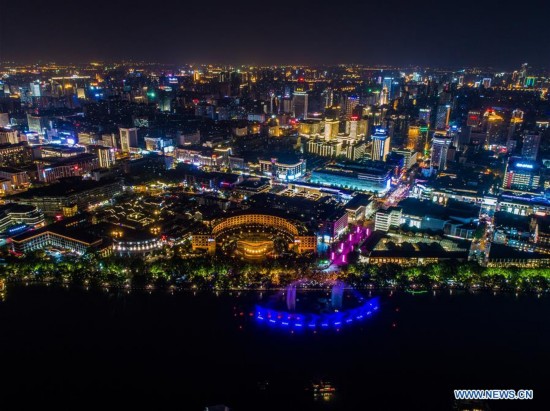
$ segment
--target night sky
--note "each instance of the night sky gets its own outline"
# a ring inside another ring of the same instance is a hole
[[[361,63],[370,64],[425,65],[444,67],[477,66],[492,66],[500,69],[517,68],[523,61],[539,67],[550,67],[549,15],[550,3],[543,1],[517,1],[513,8],[501,6],[504,2],[480,0],[476,1],[401,1],[393,0],[365,1],[331,0],[323,2],[287,1],[172,0],[150,1],[144,7],[140,1],[98,0],[93,1],[71,0],[0,0],[0,60],[78,62],[86,62],[94,60],[119,61],[123,59],[146,60],[170,63],[303,64]]]

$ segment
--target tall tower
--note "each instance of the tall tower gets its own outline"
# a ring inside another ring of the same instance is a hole
[[[538,151],[540,145],[541,137],[540,133],[528,132],[523,135],[522,158],[526,159],[535,160],[537,159]]]
[[[306,119],[308,112],[308,95],[306,91],[294,91],[292,99],[292,112],[295,118]]]
[[[339,129],[339,120],[335,119],[331,119],[327,118],[325,121],[324,128],[324,132],[325,140],[329,141],[330,140],[337,137]]]
[[[445,130],[449,124],[451,107],[447,104],[443,105],[439,105],[437,108],[436,123],[435,128],[438,130]]]
[[[390,151],[390,138],[388,135],[386,130],[381,128],[377,128],[372,136],[372,152],[371,156],[372,160],[379,161],[385,161],[386,156]]]
[[[440,170],[445,170],[447,163],[447,156],[449,148],[452,143],[452,138],[446,135],[446,133],[435,132],[433,138],[432,142],[431,159],[431,166]]]
[[[419,110],[419,120],[421,120],[425,122],[428,126],[430,125],[431,115],[431,109],[429,108],[423,108]]]

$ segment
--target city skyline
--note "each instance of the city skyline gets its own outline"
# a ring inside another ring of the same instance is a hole
[[[118,61],[126,59],[156,61],[168,63],[203,62],[258,65],[285,64],[307,65],[352,63],[400,66],[490,66],[500,69],[510,69],[526,61],[535,66],[546,67],[550,46],[540,41],[540,30],[548,10],[548,5],[531,6],[529,1],[523,4],[524,9],[536,11],[522,20],[511,10],[493,7],[489,2],[463,2],[452,7],[429,2],[423,8],[413,7],[402,1],[392,1],[377,5],[355,4],[345,1],[331,8],[308,4],[293,4],[289,10],[275,6],[266,9],[254,3],[241,3],[237,7],[216,1],[207,8],[198,4],[165,2],[157,10],[145,11],[140,8],[101,0],[88,8],[65,1],[56,0],[47,2],[33,1],[22,3],[10,2],[3,5],[6,18],[0,27],[0,61],[39,61],[80,62],[93,60]]]

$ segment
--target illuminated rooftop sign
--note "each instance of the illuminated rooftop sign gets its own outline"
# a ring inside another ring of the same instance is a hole
[[[531,164],[521,163],[516,163],[515,166],[519,168],[529,169],[533,169],[535,167]]]

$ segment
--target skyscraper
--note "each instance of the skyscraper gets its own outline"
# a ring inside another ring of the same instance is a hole
[[[330,140],[336,137],[337,137],[339,129],[339,121],[340,120],[327,118],[325,121],[324,128],[324,132],[325,140]]]
[[[386,130],[382,128],[377,128],[372,136],[372,152],[371,156],[372,160],[379,161],[384,161],[387,155],[390,151],[390,138],[388,135]]]
[[[431,109],[429,108],[421,108],[419,111],[419,120],[421,120],[425,122],[428,126],[430,125],[431,115]]]
[[[359,103],[359,97],[355,96],[348,96],[346,99],[345,106],[346,118],[348,119],[352,117],[353,111],[355,108]]]
[[[480,127],[482,118],[481,116],[481,112],[477,110],[470,110],[468,113],[467,122],[467,126],[469,126],[477,129],[478,128]]]
[[[535,160],[537,159],[538,152],[540,144],[541,137],[540,133],[532,132],[528,132],[523,135],[522,158],[526,159]]]
[[[431,157],[431,164],[432,168],[436,168],[440,170],[445,170],[447,165],[447,156],[449,148],[452,143],[452,139],[444,133],[439,132],[435,132],[433,136],[432,144]]]
[[[130,152],[130,147],[134,148],[138,146],[137,128],[119,128],[120,136],[120,146],[122,152]]]
[[[447,104],[443,105],[440,105],[437,107],[436,122],[435,126],[436,130],[445,130],[449,124],[451,107]]]
[[[292,112],[295,118],[303,119],[307,119],[308,109],[308,95],[306,91],[294,91],[292,99]]]

